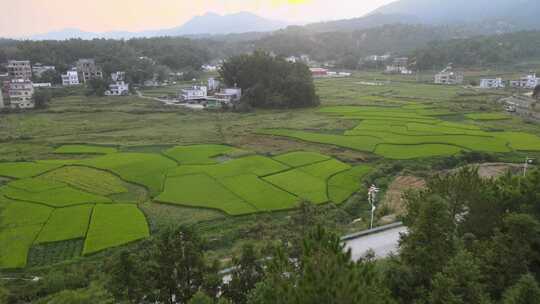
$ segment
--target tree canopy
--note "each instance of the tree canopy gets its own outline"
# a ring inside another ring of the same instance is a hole
[[[260,51],[256,51],[253,55],[242,55],[231,58],[224,62],[220,70],[220,74],[227,86],[239,86],[243,91],[243,101],[254,107],[269,108],[298,108],[315,106],[319,104],[319,98],[316,94],[312,76],[308,66],[303,63],[292,63],[288,62],[282,58],[272,56],[268,53]]]

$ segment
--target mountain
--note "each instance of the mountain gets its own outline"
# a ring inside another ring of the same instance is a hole
[[[434,24],[474,23],[496,21],[513,23],[519,26],[540,26],[540,18],[537,17],[540,13],[540,1],[536,0],[399,0],[376,9],[372,14],[394,14],[413,15],[419,18],[423,23]]]
[[[21,39],[40,40],[64,40],[74,38],[79,38],[87,40],[96,38],[115,39],[124,39],[148,37],[171,36],[201,36],[232,34],[259,32],[269,32],[283,28],[288,25],[283,22],[266,19],[251,13],[243,12],[227,15],[220,15],[212,13],[208,13],[202,16],[196,16],[181,26],[169,29],[137,32],[115,31],[96,33],[83,31],[79,29],[72,28],[24,37]]]
[[[269,20],[247,12],[241,12],[236,14],[226,15],[220,15],[212,13],[208,13],[202,16],[196,16],[182,26],[160,32],[160,33],[173,36],[209,34],[213,35],[220,34],[227,34],[251,32],[265,32],[277,30],[288,26],[284,22]]]

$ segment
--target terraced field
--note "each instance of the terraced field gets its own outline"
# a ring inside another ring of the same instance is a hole
[[[135,183],[145,187],[155,202],[176,205],[220,210],[230,215],[243,215],[252,213],[294,209],[302,199],[320,204],[328,202],[342,203],[359,190],[361,180],[371,169],[367,166],[354,167],[320,153],[298,151],[271,157],[259,155],[228,146],[218,145],[177,146],[159,153],[128,153],[82,146],[61,147],[56,153],[83,153],[89,158],[66,160],[59,159],[34,162],[0,163],[0,174],[10,178],[0,186],[0,242],[9,246],[0,246],[0,268],[16,268],[25,267],[30,249],[34,246],[42,247],[65,242],[84,242],[81,254],[87,255],[149,237],[149,229],[145,216],[134,202],[116,199],[128,197]]]
[[[332,134],[309,131],[286,129],[270,129],[260,130],[259,134],[287,137],[309,142],[333,145],[360,151],[371,152],[384,157],[394,159],[408,159],[428,157],[453,155],[461,151],[476,151],[500,153],[515,151],[540,151],[540,137],[532,134],[517,132],[490,132],[482,129],[470,121],[460,123],[445,121],[437,117],[450,114],[449,112],[433,109],[428,106],[413,104],[404,106],[383,107],[365,106],[367,107],[349,106],[326,107],[320,110],[320,113],[342,119],[359,120],[359,124],[354,128],[338,134]],[[473,120],[502,120],[509,119],[508,115],[495,113],[473,113],[465,116]]]

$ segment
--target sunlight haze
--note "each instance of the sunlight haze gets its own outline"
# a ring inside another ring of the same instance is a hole
[[[100,32],[111,31],[137,31],[168,28],[178,26],[184,23],[194,16],[212,12],[220,14],[229,14],[244,11],[248,11],[259,15],[263,17],[295,23],[302,23],[347,18],[359,17],[382,5],[392,2],[394,0],[375,0],[371,1],[349,0],[338,0],[334,1],[320,0],[199,0],[195,1],[175,0],[118,0],[114,1],[106,0],[83,1],[79,0],[72,1],[64,0],[21,0],[17,1],[9,1],[9,14],[4,14],[0,20],[0,36],[13,37],[29,35],[68,28],[76,28],[86,31]],[[1,4],[7,5],[8,0],[0,0]]]

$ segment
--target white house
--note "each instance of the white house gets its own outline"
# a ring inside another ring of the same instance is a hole
[[[462,84],[464,79],[464,74],[462,73],[453,71],[453,69],[451,65],[449,65],[443,70],[439,73],[435,75],[435,80],[433,81],[437,84],[444,84],[451,85]]]
[[[106,96],[124,96],[129,95],[129,84],[125,82],[126,77],[125,76],[125,72],[116,72],[111,74],[111,78],[113,81],[113,83],[109,85],[109,89],[105,93]]]
[[[23,79],[17,79],[11,81],[8,85],[8,94],[10,102],[12,108],[27,109],[34,108],[35,106],[33,99],[34,89],[31,81]]]
[[[496,78],[494,79],[481,79],[480,82],[480,88],[485,89],[496,89],[503,88],[505,87],[504,80],[503,82],[502,78]]]
[[[69,70],[66,74],[62,74],[61,76],[62,78],[62,85],[65,86],[73,86],[78,85],[80,84],[78,76],[78,72],[75,70]]]
[[[523,77],[518,80],[514,81],[510,81],[510,85],[511,87],[520,88],[533,89],[537,86],[540,85],[540,78],[537,77],[535,73],[533,73]]]
[[[183,89],[182,89],[179,95],[180,100],[185,101],[198,101],[207,99],[208,95],[208,90],[206,86],[192,86],[194,87]]]
[[[226,88],[217,93],[216,93],[214,97],[218,100],[230,103],[236,102],[240,100],[242,96],[242,89],[240,88]]]
[[[201,66],[204,71],[211,72],[217,71],[219,68],[219,67],[215,65],[206,64]]]

